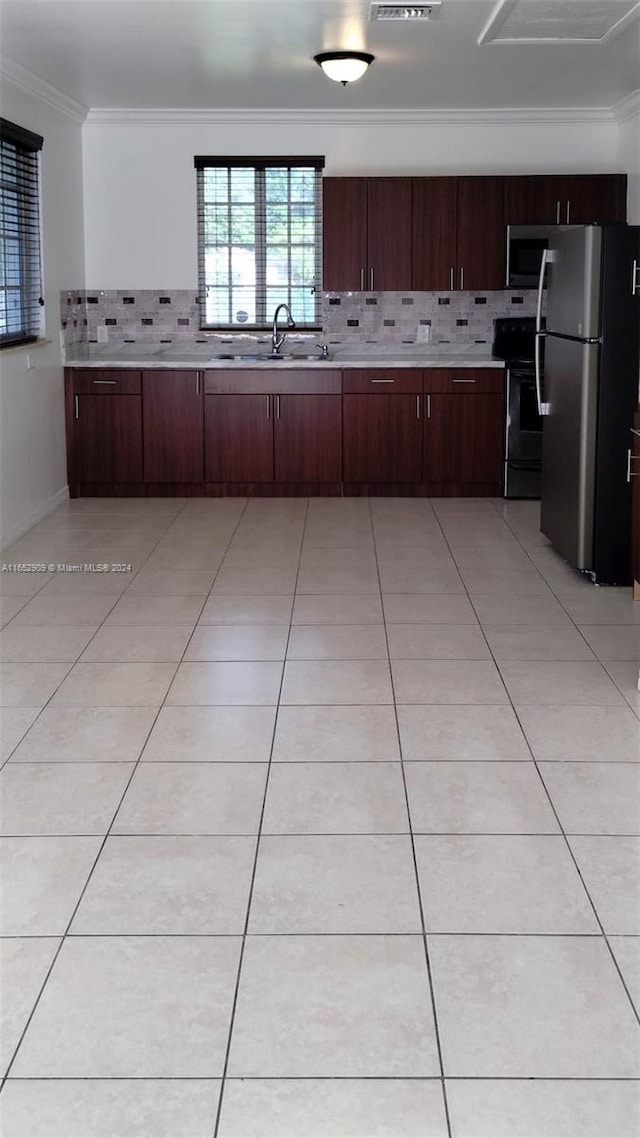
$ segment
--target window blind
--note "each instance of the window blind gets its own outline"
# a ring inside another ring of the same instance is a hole
[[[43,143],[42,137],[0,118],[0,347],[35,339],[40,335],[42,297],[40,245],[39,187],[39,164],[38,155]]]
[[[315,327],[320,323],[321,241],[321,182],[324,159],[320,157],[239,158],[195,157],[197,176],[198,266],[201,329],[269,327],[277,304],[287,303],[298,328]]]

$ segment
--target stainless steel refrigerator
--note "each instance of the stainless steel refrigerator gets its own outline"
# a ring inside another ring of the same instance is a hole
[[[628,584],[631,580],[630,550],[631,534],[631,429],[638,398],[639,368],[639,305],[638,258],[640,226],[608,225],[557,229],[544,252],[539,286],[536,346],[536,377],[539,406],[543,415],[541,529],[556,549],[576,569],[588,572],[598,584]],[[542,327],[543,287],[547,285],[546,328]],[[544,338],[544,400],[542,394],[540,357]]]

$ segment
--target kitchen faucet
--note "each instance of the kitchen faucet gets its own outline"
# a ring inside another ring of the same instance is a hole
[[[273,320],[272,343],[272,355],[278,354],[286,338],[286,331],[283,331],[281,335],[278,335],[278,319],[281,309],[285,311],[287,318],[287,328],[291,328],[296,327],[289,306],[285,303],[280,303],[275,310]]]

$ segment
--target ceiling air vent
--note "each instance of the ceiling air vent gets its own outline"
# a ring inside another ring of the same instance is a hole
[[[480,35],[478,43],[517,44],[537,44],[550,43],[573,44],[601,43],[616,36],[640,14],[640,0],[500,0]]]
[[[370,21],[416,21],[432,19],[439,15],[442,5],[442,0],[431,0],[427,3],[407,3],[403,0],[373,0],[370,7]]]

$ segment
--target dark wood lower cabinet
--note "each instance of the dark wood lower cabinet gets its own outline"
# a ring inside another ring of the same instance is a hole
[[[424,471],[424,482],[438,485],[457,484],[491,484],[498,493],[503,480],[504,446],[504,398],[502,394],[454,392],[450,393],[437,393],[425,396]]]
[[[209,483],[241,483],[245,482],[270,483],[274,478],[273,413],[273,398],[267,394],[214,394],[205,396],[205,480]]]
[[[140,395],[124,395],[80,394],[75,396],[72,413],[73,453],[70,465],[70,485],[81,483],[122,483],[142,481],[142,400]]]
[[[168,369],[143,372],[143,449],[144,481],[148,483],[202,483],[204,479],[204,445],[202,378],[200,372]]]
[[[422,480],[422,395],[381,394],[344,394],[343,401],[343,474],[345,483],[416,483]]]
[[[342,478],[342,399],[341,395],[301,394],[301,395],[275,395],[275,481],[289,483],[327,483],[340,482]]]
[[[632,435],[632,453],[630,467],[633,485],[632,496],[632,561],[633,595],[635,600],[640,602],[640,411],[636,411],[634,419],[634,431]]]

